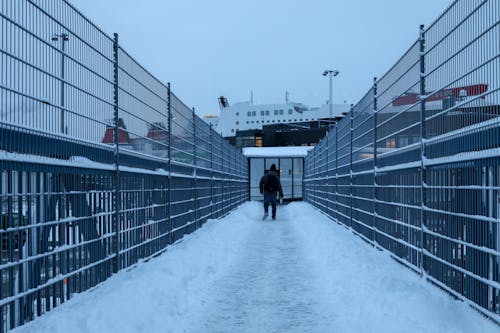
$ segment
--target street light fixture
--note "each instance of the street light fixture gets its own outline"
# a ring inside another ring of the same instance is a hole
[[[338,75],[340,73],[339,70],[326,70],[323,72],[323,76],[328,76],[329,78],[329,119],[330,117],[329,125],[330,123],[329,128],[331,128],[332,116],[333,116],[332,111],[332,77],[334,77]]]
[[[61,40],[61,92],[60,96],[61,100],[60,104],[61,106],[61,133],[67,133],[67,130],[65,129],[64,112],[64,93],[65,85],[64,87],[65,71],[65,43],[69,40],[69,36],[65,33],[60,33],[62,34],[54,34],[51,39],[55,42]]]

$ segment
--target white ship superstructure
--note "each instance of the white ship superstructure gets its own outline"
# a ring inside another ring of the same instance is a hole
[[[261,130],[264,125],[268,125],[286,123],[307,122],[330,118],[329,109],[328,105],[323,105],[322,107],[310,108],[303,104],[291,102],[279,104],[254,104],[250,102],[242,102],[222,107],[220,115],[214,129],[225,137],[235,136],[237,131],[252,130]],[[340,118],[349,111],[349,105],[345,104],[332,104],[332,119]]]

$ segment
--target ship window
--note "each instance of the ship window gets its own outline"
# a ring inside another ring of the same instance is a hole
[[[249,110],[247,113],[247,116],[251,116],[251,112]]]
[[[231,129],[232,134],[234,131],[234,129]]]
[[[247,125],[249,122],[250,121],[246,121]]]
[[[306,121],[309,121],[308,117],[307,119],[306,117]]]
[[[300,121],[303,121],[303,119],[300,119]]]
[[[251,121],[252,125],[254,122],[255,121]]]
[[[239,112],[236,112],[236,115],[239,116]]]
[[[263,110],[260,111],[261,116],[264,116],[265,115],[265,111]]]
[[[269,116],[270,115],[270,111],[268,110],[266,110],[266,116]]]
[[[274,110],[274,115],[278,115],[279,111],[280,110]]]
[[[267,120],[267,124],[268,123],[271,121]]]
[[[256,111],[252,111],[252,116],[256,116]]]
[[[272,120],[273,123],[275,123],[275,120]]]
[[[239,125],[239,121],[236,121],[236,125]]]
[[[280,109],[279,112],[280,115],[283,115],[284,114],[284,110],[282,109]]]
[[[288,114],[292,114],[293,112],[293,110],[292,109],[288,109]]]

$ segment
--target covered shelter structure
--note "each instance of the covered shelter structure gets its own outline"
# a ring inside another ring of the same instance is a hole
[[[249,171],[249,188],[251,200],[261,200],[262,196],[259,190],[259,182],[265,171],[269,169],[273,163],[275,164],[280,174],[280,179],[282,186],[284,196],[284,200],[292,201],[293,200],[301,200],[303,196],[304,159],[310,150],[315,147],[309,146],[299,146],[297,147],[265,147],[259,148],[251,147],[243,148],[243,155],[248,159]]]

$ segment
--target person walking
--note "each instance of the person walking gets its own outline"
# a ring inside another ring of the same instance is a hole
[[[264,215],[263,219],[266,219],[268,216],[268,209],[270,203],[272,207],[272,219],[275,220],[276,218],[276,208],[277,194],[279,194],[280,198],[283,198],[283,193],[278,173],[275,164],[272,164],[269,171],[267,171],[261,179],[259,185],[260,192],[264,197]]]

